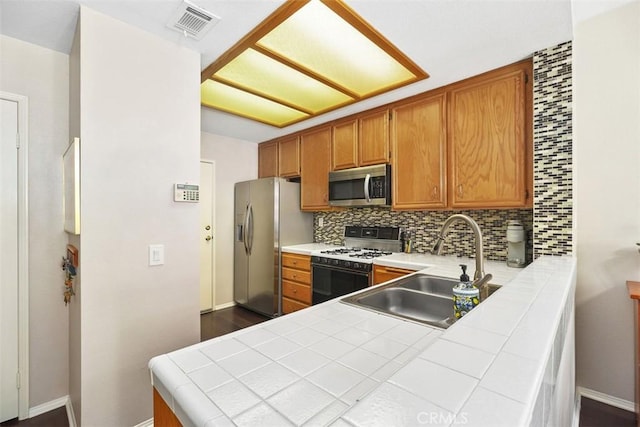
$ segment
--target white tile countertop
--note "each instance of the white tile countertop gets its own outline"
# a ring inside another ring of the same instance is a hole
[[[323,243],[308,243],[304,244],[300,244],[281,247],[282,252],[294,253],[296,254],[307,255],[324,250],[329,250],[341,247],[337,245]]]
[[[541,415],[553,392],[546,379],[550,368],[559,331],[568,327],[567,307],[572,304],[575,281],[575,259],[571,257],[541,257],[525,269],[515,270],[513,279],[500,283],[504,286],[448,329],[442,330],[361,309],[333,300],[220,337],[153,358],[149,363],[153,385],[184,426],[251,425],[323,425],[346,426],[432,425],[507,426],[530,425],[545,417]],[[423,270],[429,273],[439,270],[433,267]],[[441,271],[449,270],[442,264]]]

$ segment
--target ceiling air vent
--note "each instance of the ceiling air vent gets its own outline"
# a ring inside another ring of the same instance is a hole
[[[193,4],[186,0],[184,0],[173,16],[172,19],[167,26],[195,39],[200,40],[221,18]]]

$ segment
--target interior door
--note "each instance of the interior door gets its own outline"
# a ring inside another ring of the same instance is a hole
[[[215,188],[215,164],[211,161],[201,161],[200,166],[200,279],[200,312],[207,312],[213,310],[215,306],[215,236],[214,230],[215,220],[214,212]]]
[[[1,99],[0,115],[1,120],[0,133],[0,198],[1,202],[0,207],[0,342],[2,350],[0,354],[0,422],[18,417],[18,391],[17,384],[18,362],[18,237],[18,197],[16,136],[18,132],[18,106],[16,102]]]

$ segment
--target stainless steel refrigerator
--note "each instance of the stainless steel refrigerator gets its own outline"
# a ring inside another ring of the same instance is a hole
[[[234,299],[237,304],[256,312],[273,317],[282,314],[281,301],[281,247],[288,245],[313,242],[313,214],[300,211],[300,184],[287,181],[281,178],[264,178],[251,181],[235,183],[234,295]]]

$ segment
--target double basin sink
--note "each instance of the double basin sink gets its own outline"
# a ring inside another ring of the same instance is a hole
[[[445,329],[455,322],[452,295],[452,288],[458,284],[458,280],[419,273],[404,277],[366,291],[341,299],[343,303],[393,316],[418,322]],[[481,289],[481,302],[501,286],[490,284]]]

